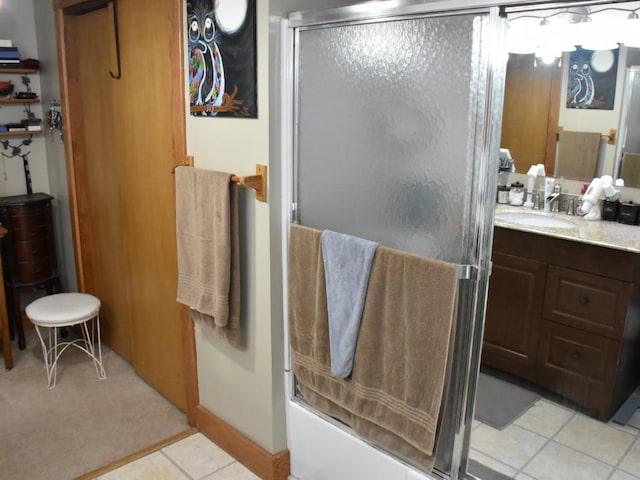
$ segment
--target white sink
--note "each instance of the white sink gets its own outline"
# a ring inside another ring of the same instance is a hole
[[[496,220],[500,220],[508,222],[531,226],[558,228],[573,228],[576,226],[572,222],[560,219],[560,218],[548,216],[543,214],[538,214],[522,212],[500,212],[495,214]]]

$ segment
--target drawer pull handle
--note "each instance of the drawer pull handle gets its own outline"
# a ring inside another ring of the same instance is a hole
[[[581,352],[577,351],[576,351],[571,354],[571,359],[574,360],[580,360],[581,358]]]
[[[588,305],[590,301],[588,297],[584,296],[586,297],[582,297],[579,302],[581,306],[586,306]]]

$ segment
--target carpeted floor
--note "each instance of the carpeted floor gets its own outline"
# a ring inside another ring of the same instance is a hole
[[[93,364],[84,353],[74,348],[67,350],[59,362],[57,387],[48,390],[40,346],[34,333],[29,331],[27,350],[14,349],[15,367],[10,371],[0,370],[0,431],[2,446],[0,450],[0,477],[10,479],[49,480],[69,480],[131,454],[178,433],[188,428],[186,416],[136,375],[130,365],[112,350],[104,349],[103,356],[107,379],[98,380]]]

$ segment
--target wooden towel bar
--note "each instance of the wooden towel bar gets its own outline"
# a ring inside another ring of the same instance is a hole
[[[267,166],[258,164],[256,166],[256,173],[253,175],[242,176],[232,175],[231,181],[240,185],[254,189],[256,192],[256,199],[265,202],[267,201]],[[173,167],[171,173],[175,173],[175,169],[179,166],[185,166],[194,167],[194,161],[193,156],[187,156],[185,162],[185,163]]]

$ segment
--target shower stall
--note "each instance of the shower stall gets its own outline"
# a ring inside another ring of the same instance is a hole
[[[505,57],[498,54],[505,27],[498,6],[472,7],[472,2],[446,1],[424,3],[375,2],[311,13],[294,13],[279,26],[282,39],[282,183],[282,243],[284,279],[286,284],[289,225],[294,223],[320,230],[327,229],[375,241],[389,248],[459,265],[459,284],[452,356],[442,403],[433,472],[424,472],[401,461],[377,445],[364,442],[346,426],[311,406],[299,395],[289,355],[286,360],[287,428],[292,474],[305,480],[457,478],[466,471],[466,453],[473,407],[473,385],[478,370],[480,341],[488,281],[497,171]]]

